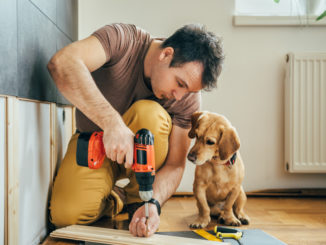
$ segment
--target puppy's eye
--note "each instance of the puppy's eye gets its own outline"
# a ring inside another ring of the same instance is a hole
[[[214,145],[216,143],[213,141],[208,139],[207,141],[206,139],[206,144],[209,145]]]

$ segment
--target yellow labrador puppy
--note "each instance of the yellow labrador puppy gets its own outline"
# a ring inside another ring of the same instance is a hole
[[[218,114],[206,112],[195,112],[191,117],[192,127],[188,135],[191,138],[196,138],[195,143],[188,155],[188,160],[196,164],[195,177],[193,188],[194,193],[197,203],[199,214],[197,218],[190,226],[192,228],[203,228],[207,226],[211,220],[211,216],[219,216],[219,222],[227,225],[238,226],[242,224],[249,224],[249,218],[243,210],[247,199],[242,186],[242,181],[244,177],[244,167],[243,162],[239,153],[240,141],[236,130],[224,116]]]

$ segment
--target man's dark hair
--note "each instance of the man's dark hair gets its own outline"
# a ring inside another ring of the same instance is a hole
[[[221,39],[211,32],[206,31],[205,26],[198,24],[189,24],[179,29],[172,35],[163,42],[161,46],[162,48],[171,47],[174,49],[174,55],[169,67],[175,67],[182,66],[184,63],[196,61],[202,63],[204,68],[202,79],[203,88],[208,91],[216,87],[217,79],[221,72],[224,58]]]

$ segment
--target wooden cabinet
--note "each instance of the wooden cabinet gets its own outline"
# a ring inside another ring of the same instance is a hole
[[[70,106],[58,106],[54,103],[34,101],[7,96],[8,97],[0,97],[0,130],[1,134],[0,141],[0,195],[5,198],[0,198],[0,245],[36,245],[47,236],[48,210],[49,195],[54,174],[58,164],[64,156],[69,140],[74,129],[73,125],[73,108]]]

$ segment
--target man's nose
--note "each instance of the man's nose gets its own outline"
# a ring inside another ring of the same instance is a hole
[[[173,95],[176,100],[181,100],[181,98],[185,95],[186,91],[182,89],[178,89],[173,91]]]

